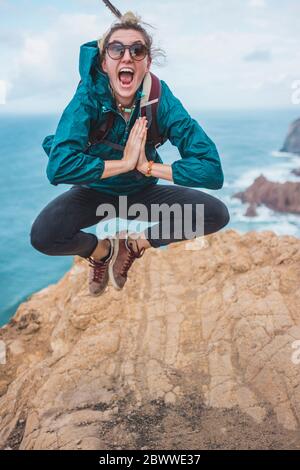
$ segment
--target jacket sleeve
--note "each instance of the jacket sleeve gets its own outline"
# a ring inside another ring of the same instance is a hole
[[[44,140],[43,145],[44,150],[49,154],[49,159],[46,171],[50,184],[57,185],[62,183],[69,184],[92,183],[100,179],[104,169],[104,161],[99,157],[93,157],[85,153],[88,141],[91,119],[97,119],[97,107],[95,103],[79,85],[74,96],[64,111],[61,117],[54,138],[52,135],[52,142],[51,149],[49,149],[49,136]]]
[[[223,187],[224,177],[218,152],[215,145],[200,126],[197,121],[193,119],[185,109],[179,100],[174,96],[165,82],[161,79],[162,89],[162,95],[159,107],[158,116],[158,123],[161,133],[167,136],[171,143],[178,148],[181,158],[171,164],[174,183],[179,185],[191,187],[201,187],[209,189],[219,189]]]

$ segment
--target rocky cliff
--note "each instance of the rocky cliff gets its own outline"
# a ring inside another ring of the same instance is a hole
[[[298,154],[300,155],[300,119],[295,120],[290,126],[287,137],[281,150],[281,151],[286,152]]]
[[[273,210],[280,212],[285,212],[289,213],[300,214],[300,183],[296,182],[289,182],[281,183],[268,181],[263,175],[260,175],[245,191],[234,194],[232,197],[240,199],[243,203],[249,203],[250,205],[247,210],[245,215],[250,216],[256,216],[256,207],[263,204]]]
[[[300,338],[300,240],[289,236],[278,237],[273,232],[239,234],[229,230],[202,239],[170,245],[165,251],[150,249],[134,264],[126,287],[120,293],[110,287],[101,298],[90,298],[87,293],[87,262],[80,258],[75,258],[73,267],[59,282],[35,294],[19,307],[13,319],[0,332],[7,349],[7,363],[0,366],[0,446],[5,449],[129,449],[300,448],[300,362],[296,347]]]
[[[292,170],[291,174],[292,172],[292,174],[300,177],[300,168]]]

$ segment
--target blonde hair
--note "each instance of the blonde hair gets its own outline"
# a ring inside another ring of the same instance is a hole
[[[130,11],[128,11],[117,20],[106,32],[97,42],[100,53],[100,61],[104,60],[104,53],[106,48],[113,33],[121,29],[126,30],[132,29],[139,32],[143,35],[146,45],[149,51],[149,57],[155,61],[157,65],[162,65],[155,60],[159,57],[166,59],[166,54],[164,50],[160,48],[153,47],[153,38],[148,32],[142,25],[146,25],[152,28],[154,27],[149,24],[144,22],[140,16]]]

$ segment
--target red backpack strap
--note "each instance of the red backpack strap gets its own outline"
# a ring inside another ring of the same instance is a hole
[[[144,95],[142,98],[140,107],[141,111],[141,116],[146,116],[148,121],[148,130],[147,143],[154,145],[156,148],[163,144],[168,138],[160,135],[158,126],[157,117],[157,112],[159,103],[161,96],[161,84],[160,79],[151,72],[148,72],[144,80],[143,87],[143,91]]]
[[[157,120],[157,112],[161,94],[161,83],[158,77],[151,72],[148,72],[144,78],[143,89],[143,96],[141,100],[140,107],[141,116],[146,116],[148,121],[148,128],[147,143],[153,145],[156,149],[167,140],[167,136],[160,136]],[[94,145],[101,142],[106,144],[111,147],[121,151],[125,148],[118,144],[107,141],[106,137],[112,127],[113,128],[115,116],[113,112],[107,113],[105,121],[101,125],[90,132],[89,139],[89,146]]]
[[[110,112],[109,111],[106,115],[106,119],[105,120],[101,125],[90,132],[88,146],[99,144],[100,142],[105,144],[108,146],[120,151],[124,151],[124,146],[111,142],[105,139],[114,124],[115,117],[114,113]]]
[[[110,111],[106,116],[105,120],[101,125],[90,132],[89,137],[89,143],[90,145],[94,145],[105,139],[110,130],[113,127],[115,115],[111,112]]]

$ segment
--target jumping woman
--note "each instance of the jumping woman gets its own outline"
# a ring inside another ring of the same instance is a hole
[[[178,235],[176,228],[183,217],[169,213],[169,235],[153,229],[161,228],[167,217],[161,215],[147,222],[158,222],[140,233],[113,236],[100,239],[95,235],[82,230],[98,223],[105,218],[101,207],[113,207],[117,218],[120,214],[120,197],[126,197],[129,208],[136,204],[142,205],[149,212],[154,205],[167,205],[170,209],[174,204],[183,209],[187,204],[190,208],[190,222],[196,236],[207,235],[218,231],[229,223],[229,212],[222,201],[195,188],[220,189],[223,185],[224,177],[218,152],[215,145],[196,120],[192,118],[164,81],[159,79],[150,71],[152,60],[162,50],[153,48],[151,36],[142,24],[141,18],[130,12],[123,15],[110,2],[104,1],[118,19],[98,41],[91,41],[81,46],[79,67],[81,79],[74,96],[62,114],[55,135],[46,136],[43,147],[48,156],[47,177],[52,185],[71,184],[71,188],[54,199],[44,208],[33,223],[31,231],[31,243],[34,248],[47,255],[56,256],[77,255],[86,259],[89,264],[89,293],[97,297],[104,292],[109,281],[119,291],[126,283],[128,271],[136,259],[141,257],[148,248],[156,248],[188,239],[184,234]],[[178,148],[181,158],[170,165],[163,162],[156,149],[167,140]],[[201,228],[196,225],[198,207],[204,207]],[[158,184],[159,178],[175,184]],[[178,263],[185,262],[183,254]],[[132,214],[128,215],[127,220],[133,220]]]

